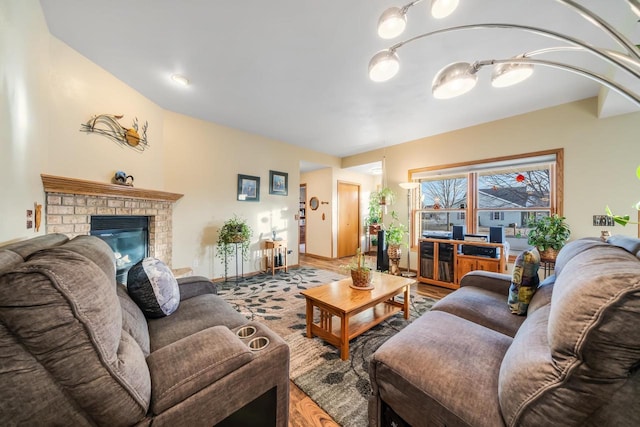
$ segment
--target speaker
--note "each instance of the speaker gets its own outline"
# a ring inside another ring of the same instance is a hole
[[[492,243],[504,243],[505,241],[505,231],[503,227],[490,227],[489,240]]]
[[[454,225],[452,228],[453,234],[452,236],[453,240],[464,240],[464,236],[466,232],[466,227],[463,225]]]
[[[377,264],[376,269],[379,271],[389,271],[389,261],[387,251],[387,247],[385,237],[385,230],[379,230],[378,233],[377,260]]]

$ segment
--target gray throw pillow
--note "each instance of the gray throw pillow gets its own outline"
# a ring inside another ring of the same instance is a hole
[[[171,270],[161,261],[155,258],[149,257],[139,262],[130,269],[128,273],[127,283],[128,293],[131,298],[140,308],[145,315],[150,318],[156,318],[168,316],[177,310],[180,299],[179,286]]]

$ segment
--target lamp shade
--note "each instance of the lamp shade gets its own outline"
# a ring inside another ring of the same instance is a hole
[[[500,63],[495,65],[492,73],[491,82],[492,86],[499,88],[506,87],[520,83],[530,77],[533,73],[534,69],[532,64],[518,63]]]
[[[417,182],[411,181],[413,182],[407,182],[399,183],[399,186],[404,189],[409,190],[413,189],[418,188],[420,184]]]
[[[441,19],[446,17],[450,15],[457,7],[459,3],[459,0],[432,0],[431,5],[431,13],[433,17],[437,19]]]
[[[370,61],[368,71],[369,69],[369,76],[372,81],[381,82],[388,80],[395,76],[399,70],[399,59],[395,51],[391,51],[387,49],[375,54]]]
[[[378,22],[378,35],[384,39],[391,39],[400,35],[404,30],[406,26],[406,13],[397,7],[391,7],[384,11]]]
[[[477,82],[477,76],[475,68],[470,64],[466,62],[459,62],[448,65],[438,72],[434,78],[432,84],[432,92],[434,97],[438,99],[449,99],[463,94],[474,88]]]

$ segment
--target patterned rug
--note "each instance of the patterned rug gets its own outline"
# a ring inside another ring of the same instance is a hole
[[[260,274],[246,279],[237,284],[224,284],[217,292],[248,319],[263,322],[285,339],[291,349],[290,376],[294,383],[331,416],[339,424],[346,427],[367,427],[367,399],[371,392],[368,371],[369,361],[373,352],[389,338],[407,325],[414,319],[431,308],[435,300],[415,293],[415,286],[411,289],[410,320],[405,321],[401,313],[388,319],[350,342],[350,359],[342,362],[337,348],[316,337],[312,339],[306,338],[305,301],[299,291],[346,277],[339,274],[324,270],[302,267],[279,273],[274,277],[269,274]]]

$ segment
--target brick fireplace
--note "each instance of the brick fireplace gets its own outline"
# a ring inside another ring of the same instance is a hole
[[[65,233],[69,238],[90,233],[92,215],[139,216],[149,217],[149,256],[155,257],[172,266],[172,206],[184,195],[161,191],[140,189],[132,187],[41,174],[46,197],[45,211],[46,219],[46,233]]]

